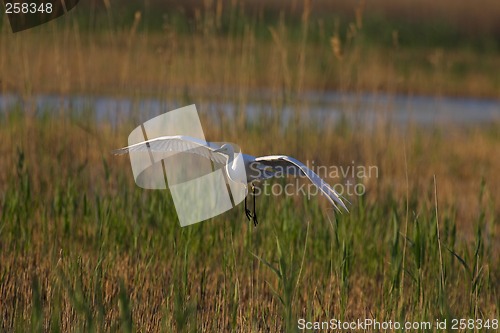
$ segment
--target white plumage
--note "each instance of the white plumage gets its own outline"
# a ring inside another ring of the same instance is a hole
[[[339,194],[319,176],[301,162],[291,157],[283,155],[275,155],[256,157],[246,154],[242,154],[243,159],[234,158],[235,154],[233,146],[228,143],[218,144],[187,136],[164,136],[135,144],[119,149],[113,151],[113,153],[119,155],[131,152],[148,151],[152,153],[177,152],[191,153],[199,155],[212,161],[217,164],[225,166],[226,175],[233,181],[242,183],[245,178],[244,175],[246,172],[246,184],[244,184],[248,191],[248,184],[251,184],[253,189],[253,182],[271,178],[278,174],[281,175],[305,175],[327,198],[334,207],[340,211],[337,205],[348,211]],[[245,200],[245,210],[248,218],[253,218],[256,225],[257,220],[254,209],[253,216],[246,207],[246,198]],[[239,164],[243,161],[243,165]]]

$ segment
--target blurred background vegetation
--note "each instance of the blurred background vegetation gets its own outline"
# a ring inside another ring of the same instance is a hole
[[[499,67],[500,33],[500,7],[492,0],[471,3],[466,1],[340,1],[226,1],[222,0],[198,1],[107,1],[83,1],[73,13],[49,25],[18,35],[2,34],[3,50],[27,48],[29,54],[37,53],[39,57],[26,59],[22,69],[4,54],[1,64],[4,75],[0,87],[4,91],[33,89],[51,91],[60,90],[65,86],[73,91],[110,92],[165,90],[174,85],[181,87],[197,85],[221,87],[229,85],[264,87],[274,86],[277,74],[292,89],[328,89],[401,92],[407,94],[414,94],[498,97],[500,89]],[[47,82],[45,75],[37,80],[38,73],[29,73],[30,83],[11,79],[28,70],[27,66],[41,74],[50,68],[65,67],[56,74],[57,82]],[[228,71],[248,71],[243,83],[222,74]],[[207,71],[203,76],[191,79],[198,74],[196,63]],[[8,33],[8,27],[4,16],[3,30]],[[274,69],[272,62],[277,56],[278,67]],[[87,78],[97,72],[100,79]],[[297,64],[303,70],[292,70]]]

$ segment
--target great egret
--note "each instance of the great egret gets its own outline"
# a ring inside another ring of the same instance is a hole
[[[178,136],[164,136],[137,143],[123,148],[112,151],[115,155],[120,155],[132,152],[147,151],[153,153],[176,152],[184,152],[196,154],[211,160],[212,162],[225,165],[225,170],[226,176],[235,182],[244,183],[246,191],[245,198],[245,213],[248,219],[252,219],[256,226],[258,222],[255,210],[255,195],[253,197],[254,202],[252,214],[247,207],[246,195],[248,194],[248,184],[250,184],[254,193],[255,194],[255,182],[268,179],[278,175],[296,175],[301,174],[306,176],[327,198],[333,206],[335,208],[340,211],[337,204],[347,211],[349,211],[342,200],[340,195],[321,178],[304,164],[294,158],[283,155],[275,155],[256,157],[242,153],[242,159],[234,159],[235,154],[233,146],[228,143],[218,144],[187,136],[176,135]],[[242,160],[244,165],[240,165]]]

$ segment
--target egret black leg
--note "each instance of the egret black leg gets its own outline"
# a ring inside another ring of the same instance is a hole
[[[255,191],[255,187],[256,186],[252,185],[252,189],[253,203],[253,216],[252,214],[254,226],[257,226],[258,222],[257,216],[256,213],[256,202]]]
[[[250,211],[247,207],[247,199],[245,196],[245,213],[248,220],[250,221],[253,217]]]

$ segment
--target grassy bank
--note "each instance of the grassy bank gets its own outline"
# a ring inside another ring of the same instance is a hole
[[[362,130],[346,122],[317,136],[307,135],[316,125],[299,122],[284,134],[270,121],[265,124],[214,124],[203,118],[207,137],[239,142],[245,152],[258,154],[264,151],[262,136],[274,133],[267,152],[282,152],[324,165],[377,165],[380,169],[379,178],[364,180],[368,191],[361,197],[350,197],[352,204],[350,214],[335,215],[322,198],[261,196],[257,202],[261,224],[256,228],[246,221],[241,206],[210,221],[184,228],[179,227],[169,191],[147,191],[139,189],[133,182],[128,159],[109,155],[109,150],[122,146],[133,123],[123,124],[118,130],[105,123],[95,123],[91,118],[39,116],[33,118],[15,110],[0,118],[0,241],[0,327],[17,331],[62,330],[108,331],[165,330],[175,327],[179,331],[293,331],[300,317],[310,321],[334,319],[347,320],[369,317],[380,320],[419,321],[458,318],[498,318],[499,312],[499,243],[500,200],[498,171],[500,160],[490,153],[499,145],[498,128],[458,130],[442,133],[414,128],[404,135],[386,126],[373,130]],[[328,179],[330,183],[342,183],[346,179]],[[305,140],[300,143],[294,138],[296,133]]]

